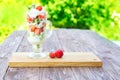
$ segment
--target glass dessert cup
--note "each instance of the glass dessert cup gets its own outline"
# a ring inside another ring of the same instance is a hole
[[[28,41],[32,44],[33,52],[28,55],[29,57],[34,58],[42,58],[47,56],[47,54],[42,52],[42,45],[45,40],[49,37],[51,36],[52,32],[51,30],[52,24],[48,19],[47,21],[47,13],[41,5],[31,5],[33,6],[29,7],[29,11],[27,13],[27,17],[26,17],[28,25]]]
[[[51,22],[47,20],[46,23],[46,25],[38,29],[42,29],[40,33],[39,31],[35,33],[36,32],[31,32],[28,28],[28,40],[32,45],[33,52],[28,55],[28,57],[33,58],[43,58],[47,56],[47,53],[46,52],[42,52],[42,45],[45,41],[45,40],[51,36],[52,32],[51,28],[52,24]],[[35,26],[37,25],[33,25],[31,26]],[[49,28],[49,29],[48,30],[48,28]]]

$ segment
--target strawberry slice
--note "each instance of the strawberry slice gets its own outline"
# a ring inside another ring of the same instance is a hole
[[[27,17],[27,22],[32,22],[33,20],[28,14]]]
[[[44,31],[44,27],[40,27],[42,28],[36,28],[35,30],[35,34],[40,35],[42,31],[43,32]]]
[[[35,34],[40,35],[41,32],[39,28],[36,28],[35,30]]]
[[[44,31],[44,27],[41,27],[40,30],[42,33]]]
[[[40,11],[42,10],[42,6],[37,6],[36,9]]]
[[[31,32],[35,32],[36,26],[31,25],[30,28]]]
[[[46,18],[45,15],[40,15],[39,13],[38,18],[42,19]]]

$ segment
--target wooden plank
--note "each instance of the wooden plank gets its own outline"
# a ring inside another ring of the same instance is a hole
[[[87,52],[91,51],[101,58],[104,64],[102,68],[95,67],[93,68],[89,67],[85,67],[71,68],[38,68],[9,68],[6,74],[5,79],[6,80],[18,80],[16,79],[25,80],[31,80],[32,78],[36,80],[56,80],[80,80],[78,79],[87,80],[85,79],[90,80],[119,80],[120,73],[119,75],[120,69],[120,62],[119,60],[120,56],[119,51],[120,53],[120,47],[119,47],[107,40],[93,32],[88,30],[83,30],[67,29],[61,29],[56,31],[53,37],[46,41],[47,42],[43,45],[44,49],[43,51],[49,51],[53,49],[54,50],[58,49],[62,49],[66,52]],[[26,51],[30,51],[32,49],[30,49],[28,44],[23,40],[21,44],[22,44],[18,49],[19,53],[21,50],[22,52]],[[24,47],[27,46],[28,45],[28,47]],[[24,49],[21,48],[23,47]],[[24,75],[25,74],[27,75]]]
[[[19,46],[21,41],[22,41],[23,37],[26,32],[24,31],[14,31],[2,44],[1,46],[0,44],[0,57],[9,57],[11,53],[12,52],[16,52],[16,51]]]
[[[40,79],[45,80],[51,80],[49,79],[54,80],[76,80],[74,74],[72,72],[71,67],[67,68],[59,68],[55,67],[57,68],[42,68],[38,69],[41,71],[39,72],[43,74],[41,76],[40,74]],[[47,39],[46,43],[43,45],[44,49],[44,51],[48,51],[46,52],[53,50],[54,51],[58,49],[63,49],[61,44],[58,38],[57,33],[58,30],[54,30],[53,35],[50,39]]]
[[[26,68],[21,68],[23,69],[19,68],[9,68],[6,75],[4,80],[39,80],[39,78],[38,73],[40,73],[39,69],[40,68],[28,68],[30,69]],[[42,74],[39,74],[39,76],[40,75]],[[9,72],[9,73],[8,74],[8,72]],[[29,75],[28,76],[28,74],[29,74]],[[9,76],[8,77],[8,75],[9,75]]]
[[[8,59],[11,53],[16,51],[19,46],[20,43],[23,38],[23,37],[25,33],[25,31],[16,31],[12,33],[0,46],[0,58],[1,56],[0,60],[0,64],[1,62],[0,67],[0,77],[1,79],[0,80],[2,80],[3,79],[5,74],[6,74],[6,72],[8,65]]]
[[[5,77],[5,80],[13,80],[14,78],[14,80],[18,79],[23,80],[34,80],[32,79],[36,80],[39,80],[39,76],[37,75],[40,75],[44,72],[40,72],[39,69],[40,68],[11,68],[9,67]],[[30,43],[28,42],[27,37],[27,32],[24,36],[24,37],[20,45],[17,50],[19,52],[27,52],[25,51],[30,52],[32,51],[32,47]],[[24,75],[25,74],[27,75]]]
[[[73,67],[88,66],[102,66],[102,61],[95,55],[91,52],[83,52],[85,53],[79,52],[68,52],[70,53],[65,52],[63,57],[58,59],[59,58],[52,59],[48,56],[45,58],[33,59],[28,57],[29,53],[30,54],[29,52],[25,52],[21,53],[22,52],[16,52],[18,53],[13,53],[11,58],[10,59],[9,63],[9,67]]]
[[[8,66],[7,67],[8,63],[7,61],[9,60],[6,58],[4,58],[0,57],[0,80],[3,80],[5,74]]]
[[[36,75],[40,75],[40,73],[39,68],[28,68],[30,69],[26,68],[11,68],[9,67],[7,71],[5,76],[5,80],[18,80],[16,79],[25,80],[38,80],[39,78],[40,77]],[[23,38],[17,50],[15,51],[21,52],[28,51],[26,52],[31,52],[32,51],[32,47],[30,43],[28,42],[27,37],[27,33],[25,33]]]
[[[55,79],[62,80],[69,80],[67,79],[71,80],[75,80],[74,74],[72,72],[70,68],[8,68],[8,70],[5,77],[5,80],[11,80],[15,79],[16,80],[16,79],[25,80],[34,80],[32,79],[37,80],[51,80],[49,79],[53,80],[57,80]],[[62,49],[61,47],[61,43],[60,45],[58,38],[56,34],[56,31],[53,31],[53,35],[48,39],[47,39],[43,45],[43,52],[44,52],[48,51],[46,52],[53,50]],[[28,37],[24,37],[24,38],[19,47],[17,51],[19,52],[23,52],[32,51],[30,47],[31,47],[26,39]],[[35,71],[34,72],[34,73],[31,72]]]
[[[59,39],[61,43],[64,50],[65,51],[67,51],[72,52],[70,51],[78,52],[78,51],[82,52],[91,51],[89,48],[89,46],[92,46],[87,44],[88,43],[90,43],[85,41],[84,42],[84,38],[85,38],[83,34],[85,34],[87,31],[84,32],[84,31],[77,30],[79,31],[75,30],[66,30],[68,31],[64,30],[59,30],[57,33]],[[72,72],[70,73],[73,73],[75,77],[75,80],[80,80],[78,79],[87,80],[85,79],[90,80],[96,80],[96,77],[90,72],[92,70],[89,70],[89,67],[84,67],[86,68],[82,67],[74,68],[72,66]],[[102,78],[99,77],[101,80]],[[100,80],[98,78],[97,79]],[[68,37],[65,37],[66,36]]]
[[[119,62],[118,59],[120,56],[119,51],[120,53],[120,48],[106,39],[105,39],[102,37],[98,35],[94,32],[87,30],[68,30],[62,29],[64,30],[59,30],[57,33],[58,37],[61,42],[62,46],[63,44],[64,51],[76,51],[74,52],[83,51],[81,52],[91,51],[93,52],[102,59],[103,63],[104,64],[102,68],[80,68],[82,67],[78,68],[72,68],[72,70],[75,75],[76,80],[78,80],[82,78],[84,80],[97,80],[95,79],[100,80],[107,80],[107,79],[111,80],[116,79],[114,80],[119,80],[119,76],[117,75],[120,75],[119,73],[120,69],[119,64],[120,64],[120,60]],[[84,74],[81,73],[84,72]]]

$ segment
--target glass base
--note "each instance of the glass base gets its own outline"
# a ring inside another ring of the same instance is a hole
[[[47,54],[42,52],[40,53],[33,53],[35,52],[31,53],[27,56],[30,58],[44,58],[48,55]]]

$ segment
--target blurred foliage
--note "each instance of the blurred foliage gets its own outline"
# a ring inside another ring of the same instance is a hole
[[[52,22],[55,28],[70,28],[85,29],[89,29],[93,30],[98,33],[107,38],[111,40],[120,40],[120,35],[119,37],[120,31],[120,8],[119,10],[120,4],[119,6],[120,1],[118,0],[79,0],[40,0],[0,0],[0,38],[0,42],[2,42],[9,34],[15,30],[24,29],[25,29],[26,25],[25,14],[26,16],[27,7],[32,4],[34,3],[37,4],[39,3],[45,7],[48,12],[48,17]],[[25,27],[20,27],[20,26],[24,26]]]
[[[0,0],[0,43],[3,42],[4,39],[11,33],[15,30],[18,30],[25,27],[26,24],[26,17],[25,19],[26,15],[27,7],[33,3],[34,2],[39,3],[39,1],[35,0],[37,1],[31,0]],[[20,26],[24,26],[24,27],[20,27]]]
[[[96,27],[97,26],[104,26],[108,25],[111,21],[109,9],[110,3],[106,1],[97,0],[97,3],[96,0],[60,0],[62,1],[58,0],[51,0],[46,2],[43,0],[39,0],[43,3],[44,7],[45,5],[49,14],[49,18],[53,23],[55,26],[64,28],[68,27],[66,28],[77,28],[88,29],[92,26],[95,26],[93,27],[99,28],[101,27]],[[101,23],[105,22],[104,23],[104,24]]]
[[[49,16],[48,16],[51,21],[52,21],[54,26],[62,28],[71,28],[86,29],[90,29],[95,31],[99,33],[105,37],[112,40],[120,40],[119,33],[120,35],[119,29],[120,31],[120,24],[117,23],[120,22],[120,17],[115,15],[113,17],[113,12],[115,8],[118,8],[117,11],[119,8],[118,9],[119,2],[120,4],[119,0],[113,1],[115,0],[60,0],[52,0],[48,1],[40,0],[43,6],[44,5],[48,12]],[[115,18],[116,16],[117,20],[116,22]]]

